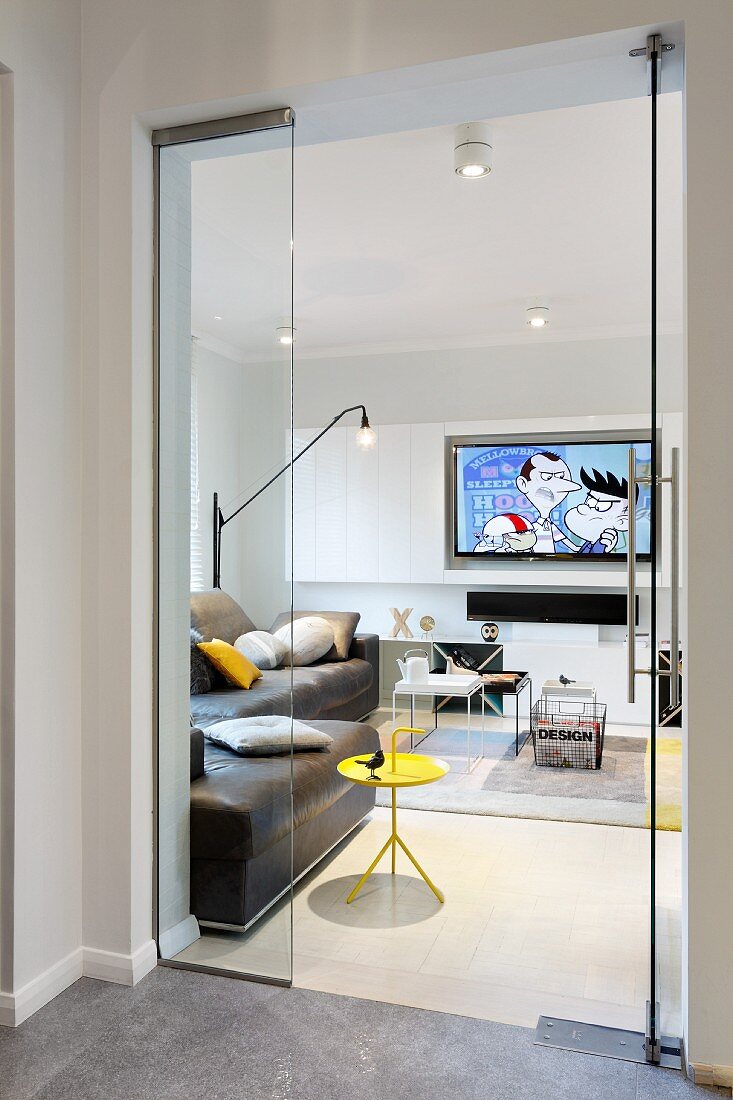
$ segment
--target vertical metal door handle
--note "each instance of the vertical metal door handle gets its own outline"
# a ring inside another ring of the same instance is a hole
[[[680,502],[679,467],[679,447],[671,448],[671,468],[670,487],[671,491],[670,538],[670,584],[671,588],[670,615],[670,706],[675,709],[680,704],[679,676],[679,546],[680,524],[679,506]]]
[[[636,448],[630,448],[628,454],[628,492],[629,496],[627,546],[627,699],[632,705],[635,701],[636,653],[635,649],[636,605],[636,495]]]

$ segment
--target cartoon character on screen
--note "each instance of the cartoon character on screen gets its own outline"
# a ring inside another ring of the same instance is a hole
[[[567,511],[564,521],[570,531],[584,540],[577,552],[581,554],[606,554],[614,551],[619,541],[619,533],[628,530],[629,520],[629,490],[627,478],[620,479],[610,471],[604,475],[594,468],[591,475],[581,467],[580,479],[588,491],[584,502]],[[638,501],[639,489],[638,484],[635,488],[635,501]]]
[[[532,548],[536,541],[536,535],[530,523],[520,515],[509,513],[492,517],[485,524],[481,533],[476,534],[477,542],[474,548],[473,553],[509,553],[524,552]]]
[[[532,548],[536,554],[555,554],[559,546],[563,552],[577,552],[578,548],[552,520],[550,515],[570,494],[582,487],[571,479],[569,467],[561,457],[550,450],[534,454],[526,460],[516,480],[516,486],[526,497],[536,512],[538,516],[531,526],[537,538]]]

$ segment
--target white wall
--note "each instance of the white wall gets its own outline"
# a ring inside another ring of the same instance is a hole
[[[243,384],[243,365],[210,350],[199,342],[197,356],[198,425],[199,445],[199,514],[202,531],[204,582],[208,588],[212,582],[212,561],[213,493],[218,492],[221,508],[228,514],[229,505],[237,496],[241,488]],[[244,548],[243,528],[234,520],[225,531],[222,543],[222,570],[223,586],[238,602],[242,597],[240,563]]]
[[[2,78],[2,361],[1,418],[3,475],[0,484],[0,523],[2,527],[2,685],[0,811],[0,1022],[17,1022],[81,973],[82,908],[81,774],[81,671],[80,651],[82,567],[81,523],[80,230],[80,10],[74,0],[40,0],[32,5],[10,0],[0,10],[0,60],[13,74]]]
[[[549,332],[530,334],[536,338],[512,345],[413,352],[367,354],[353,357],[303,358],[295,354],[295,424],[308,426],[327,422],[339,409],[363,402],[374,424],[426,423],[450,421],[648,412],[650,407],[649,336],[573,341],[554,340]],[[659,411],[674,411],[682,409],[683,343],[681,334],[663,336],[659,342]]]
[[[83,664],[96,690],[84,716],[87,745],[106,730],[94,769],[85,769],[85,801],[100,804],[101,823],[117,845],[115,862],[105,877],[89,866],[88,924],[111,951],[136,950],[150,935],[151,783],[150,648],[137,629],[151,619],[150,500],[150,455],[150,152],[132,120],[140,113],[158,111],[145,122],[187,121],[283,101],[284,89],[350,75],[587,35],[670,18],[686,20],[687,56],[689,329],[686,399],[690,471],[696,491],[690,498],[689,625],[687,692],[689,721],[716,735],[714,752],[706,742],[688,760],[689,925],[691,975],[686,1024],[687,1052],[698,1062],[733,1064],[733,1032],[727,976],[733,969],[733,941],[721,934],[733,905],[732,857],[716,841],[731,830],[729,786],[733,765],[733,744],[720,725],[728,706],[726,678],[709,676],[727,647],[733,595],[719,580],[727,575],[732,508],[726,485],[708,480],[710,463],[726,466],[733,376],[727,369],[727,331],[720,323],[733,296],[733,227],[728,216],[732,150],[718,139],[728,127],[733,84],[728,55],[733,11],[718,0],[621,0],[612,7],[600,0],[566,0],[499,7],[460,0],[448,9],[442,0],[416,0],[367,8],[353,0],[322,0],[294,5],[284,0],[256,6],[213,0],[208,6],[182,6],[175,0],[86,1],[84,46],[85,320],[84,363],[91,396],[83,427],[87,455],[90,556],[85,572],[84,632],[90,637]],[[115,638],[105,653],[117,675],[103,679],[94,650],[113,625]],[[721,538],[710,543],[709,515],[721,517]],[[297,88],[288,98],[299,107]]]
[[[288,427],[290,420],[289,366],[283,362],[244,365],[198,344],[198,402],[200,514],[203,532],[204,584],[211,584],[213,494],[216,490],[224,516],[228,517],[288,461]],[[267,628],[281,611],[290,606],[290,587],[287,579],[286,510],[290,497],[290,474],[285,475],[223,529],[222,545],[221,586],[241,604],[258,627]]]
[[[542,336],[528,344],[477,349],[394,354],[296,362],[297,423],[318,424],[342,406],[364,401],[379,435],[376,452],[368,455],[365,462],[379,473],[379,511],[358,543],[362,548],[394,534],[387,563],[381,561],[363,576],[348,574],[348,549],[354,534],[343,502],[326,531],[326,521],[316,521],[330,547],[341,529],[344,539],[341,568],[325,569],[318,553],[312,554],[313,534],[307,499],[308,474],[303,473],[296,485],[296,561],[294,599],[297,608],[357,609],[363,614],[362,628],[384,633],[391,625],[388,608],[398,603],[416,607],[413,623],[427,610],[451,633],[459,638],[472,630],[465,622],[465,592],[480,586],[553,584],[571,591],[579,585],[624,587],[626,578],[623,569],[600,575],[590,567],[581,575],[546,569],[538,579],[537,567],[519,563],[513,579],[505,580],[505,572],[467,571],[446,574],[446,585],[410,583],[410,421],[427,425],[446,416],[479,424],[485,415],[489,433],[514,432],[540,418],[544,426],[561,423],[564,429],[623,428],[633,432],[649,413],[649,338],[567,342],[543,341]],[[422,582],[444,577],[445,507],[437,484],[443,485],[443,425],[439,424],[439,439],[425,442],[430,454],[436,450],[438,470],[431,481],[430,501],[438,494],[437,517],[423,503],[414,512],[427,514],[426,528],[413,539]],[[682,369],[682,336],[665,336],[660,342],[661,408],[681,411]],[[344,461],[337,468],[341,481],[346,467],[349,498],[360,513],[365,512],[378,490],[365,484],[350,484],[350,465]],[[663,464],[668,467],[668,446],[679,443],[677,416],[664,417]],[[642,586],[640,628],[649,630],[648,593]],[[668,590],[660,592],[660,624],[667,624]],[[319,444],[310,478],[319,479],[323,444]],[[392,517],[384,509],[404,491],[405,499]],[[393,567],[397,556],[405,548],[407,556],[400,569]],[[338,428],[334,432],[353,438],[354,428]],[[395,439],[383,431],[384,424],[394,425]],[[668,585],[666,552],[661,583]],[[539,626],[536,637],[556,638]],[[419,453],[419,467],[426,463],[425,447]],[[572,417],[594,417],[593,421],[572,421]],[[384,448],[397,448],[388,461]],[[667,519],[665,507],[663,528],[666,546]],[[432,549],[432,570],[425,562]],[[346,586],[336,583],[348,579],[357,582]],[[400,584],[370,583],[386,579]]]

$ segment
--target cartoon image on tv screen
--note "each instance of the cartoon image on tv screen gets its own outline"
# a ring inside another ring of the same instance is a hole
[[[537,557],[582,555],[593,556],[625,554],[629,519],[628,456],[629,442],[561,444],[546,448],[536,445],[461,445],[456,448],[456,554],[528,555]],[[648,555],[650,539],[648,487],[635,487],[638,553]],[[636,443],[638,476],[648,475],[651,455],[649,442]]]

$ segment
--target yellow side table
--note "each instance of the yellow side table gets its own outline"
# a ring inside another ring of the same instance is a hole
[[[392,737],[392,751],[386,755],[385,763],[378,773],[379,782],[386,787],[391,787],[392,830],[390,836],[369,867],[346,899],[347,904],[353,901],[387,850],[392,848],[391,873],[395,874],[397,845],[399,845],[440,902],[444,903],[444,896],[424,871],[397,832],[397,788],[422,785],[439,780],[450,770],[446,762],[434,757],[410,753],[396,753],[397,734],[405,733],[426,735],[424,730],[401,727],[394,730]],[[362,754],[358,757],[352,757],[342,760],[338,765],[338,771],[350,781],[369,787],[376,782],[369,777],[367,768],[361,763],[366,757]]]

